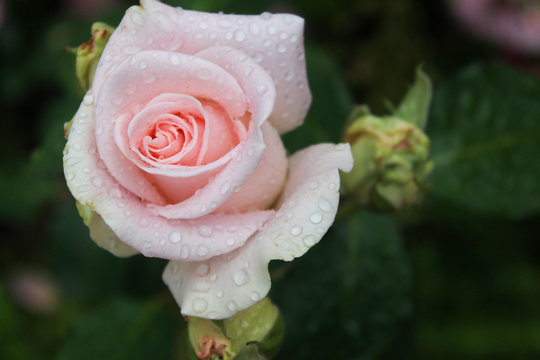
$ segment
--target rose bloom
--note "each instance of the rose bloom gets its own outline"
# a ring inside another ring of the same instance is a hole
[[[303,20],[295,15],[265,13],[257,17],[203,13],[170,7],[154,0],[143,0],[141,5],[129,9],[107,44],[97,67],[92,85],[73,120],[64,154],[64,168],[68,186],[79,205],[95,242],[119,257],[138,253],[170,260],[163,277],[181,308],[183,314],[215,319],[229,317],[265,297],[271,287],[267,264],[274,259],[290,260],[302,255],[322,237],[334,220],[339,200],[339,169],[350,171],[353,161],[348,144],[321,144],[307,148],[288,158],[279,135],[300,125],[307,112],[311,99],[306,77],[303,43]]]

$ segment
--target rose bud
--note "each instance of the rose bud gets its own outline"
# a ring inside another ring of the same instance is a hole
[[[376,211],[393,211],[417,204],[421,201],[428,185],[427,178],[432,168],[432,163],[429,159],[429,139],[421,129],[425,126],[431,95],[431,85],[428,77],[419,69],[416,80],[398,109],[390,116],[378,117],[369,113],[368,107],[359,107],[353,111],[349,125],[346,131],[345,140],[351,144],[354,160],[354,170],[343,177],[344,183],[361,205]]]
[[[113,27],[103,23],[97,22],[92,25],[91,30],[92,38],[88,41],[80,45],[76,50],[76,74],[80,84],[84,90],[88,90],[91,86],[98,61],[100,58],[104,48],[114,29]]]
[[[339,200],[339,170],[350,171],[353,161],[349,145],[317,144],[288,157],[279,135],[300,126],[311,102],[305,67],[303,40],[303,19],[293,15],[265,13],[257,16],[211,14],[170,7],[155,0],[142,0],[140,6],[131,7],[109,39],[96,67],[90,88],[73,120],[64,152],[64,170],[67,183],[96,243],[116,255],[125,256],[135,253],[171,260],[162,276],[185,315],[216,319],[228,318],[262,300],[270,290],[269,261],[276,259],[289,261],[302,255],[320,240],[334,220]]]
[[[224,320],[221,328],[212,321],[193,317],[189,317],[188,330],[189,340],[197,357],[201,359],[212,359],[212,355],[222,359],[271,359],[278,351],[284,336],[284,323],[278,308],[267,297],[248,309],[237,313],[232,317]]]

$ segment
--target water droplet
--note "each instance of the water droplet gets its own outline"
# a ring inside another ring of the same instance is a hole
[[[147,68],[147,63],[144,61],[140,61],[139,63],[139,67],[142,71],[143,70]]]
[[[210,268],[208,264],[200,264],[196,270],[197,275],[202,277],[206,276],[209,272]]]
[[[251,146],[251,148],[249,148],[247,152],[248,156],[253,156],[254,154],[254,150]]]
[[[224,296],[224,292],[222,290],[218,290],[220,291],[217,291],[216,296],[219,298],[223,298]]]
[[[323,197],[322,196],[319,200],[318,205],[320,209],[326,212],[332,212],[333,208],[332,204],[325,198]]]
[[[93,102],[93,96],[90,94],[88,94],[84,97],[83,102],[86,105],[91,105]]]
[[[123,53],[129,55],[133,55],[139,52],[140,50],[140,48],[136,46],[126,46],[128,47],[124,47],[122,50]]]
[[[208,28],[208,24],[205,22],[199,22],[198,25],[199,28],[204,30]]]
[[[196,251],[197,255],[202,256],[204,256],[208,254],[209,250],[207,246],[202,244],[201,244],[197,246]]]
[[[227,230],[232,233],[233,231],[234,233],[237,229],[237,227],[235,226],[230,226]]]
[[[287,51],[287,47],[283,44],[279,43],[277,47],[277,51],[280,53],[285,53]]]
[[[154,72],[150,71],[144,71],[143,74],[143,79],[145,83],[151,83],[156,80],[156,75]]]
[[[247,66],[244,70],[244,74],[247,78],[248,77],[252,74],[253,70],[253,67],[249,66]]]
[[[267,20],[269,20],[272,16],[272,14],[268,12],[262,12],[264,13],[260,13],[262,14],[260,15],[262,19]]]
[[[220,189],[220,193],[221,195],[225,195],[229,190],[231,185],[231,181],[229,180],[228,180],[221,185]]]
[[[284,76],[284,80],[287,81],[288,81],[292,80],[294,76],[294,72],[291,70],[290,70],[286,72]]]
[[[336,190],[337,187],[335,183],[330,183],[328,186],[329,189],[332,190]]]
[[[316,241],[316,238],[312,235],[308,235],[303,238],[303,240],[304,244],[308,247],[310,247],[314,245]]]
[[[260,34],[260,28],[258,24],[256,23],[250,23],[249,27],[249,31],[252,35],[257,36]]]
[[[255,52],[253,55],[253,59],[257,62],[259,63],[263,61],[264,55],[260,52]]]
[[[148,226],[148,220],[145,218],[141,218],[139,221],[139,223],[141,227],[145,227]]]
[[[231,26],[232,24],[232,23],[226,20],[220,20],[218,23],[219,26],[223,28],[227,28]]]
[[[235,241],[233,238],[230,238],[226,240],[227,245],[232,247],[234,245]]]
[[[83,172],[88,174],[89,172],[90,174],[90,169],[88,167],[84,167],[83,170]]]
[[[200,313],[204,312],[207,308],[208,304],[207,301],[201,298],[195,298],[193,301],[193,308],[194,312],[199,313]]]
[[[236,271],[234,275],[233,276],[234,283],[238,286],[241,286],[247,284],[249,280],[249,275],[245,269],[241,269],[241,270]]]
[[[310,189],[314,190],[314,189],[318,188],[319,184],[317,182],[313,182],[309,185]]]
[[[170,60],[171,64],[176,66],[180,64],[180,59],[178,55],[174,54],[173,53],[170,57]]]
[[[302,227],[298,225],[294,225],[290,230],[291,235],[296,236],[300,235],[302,232]]]
[[[69,181],[73,180],[75,177],[75,173],[71,172],[67,173],[66,174],[66,180]]]
[[[296,35],[291,35],[290,39],[289,40],[293,43],[297,41],[298,41],[298,36]]]
[[[321,222],[322,220],[322,215],[319,213],[313,213],[310,217],[310,221],[315,224],[317,224]]]
[[[261,298],[260,297],[259,293],[255,292],[252,292],[250,296],[251,300],[253,301],[257,301]]]
[[[186,259],[189,257],[190,250],[188,245],[182,245],[181,249],[181,253],[180,254],[181,258]]]
[[[191,290],[202,293],[206,293],[210,291],[212,287],[212,284],[208,281],[200,281],[193,283],[191,287]]]
[[[211,227],[210,226],[202,225],[200,227],[199,225],[198,231],[200,235],[205,237],[209,237],[212,235],[213,231]]]
[[[237,307],[236,303],[233,301],[232,301],[228,303],[227,308],[231,311],[236,311]]]
[[[246,36],[245,32],[241,30],[236,30],[234,34],[234,39],[238,42],[243,42],[245,40]]]
[[[143,16],[137,11],[133,10],[130,14],[130,17],[134,24],[141,26],[145,24],[145,20]]]
[[[267,85],[263,83],[264,84],[260,84],[257,86],[257,90],[260,95],[262,95],[268,91],[268,89]]]
[[[157,12],[152,12],[156,24],[163,30],[167,32],[170,32],[174,30],[174,26],[167,15],[163,13]]]
[[[277,31],[277,27],[271,24],[272,25],[268,25],[267,29],[266,29],[268,33],[268,34],[272,35],[276,34],[278,30]]]
[[[168,239],[169,237],[169,241],[174,244],[180,242],[182,237],[181,238],[181,234],[178,232],[174,231],[170,233]]]

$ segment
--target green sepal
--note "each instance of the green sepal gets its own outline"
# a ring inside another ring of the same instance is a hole
[[[398,107],[395,111],[392,116],[399,118],[415,125],[421,129],[425,129],[432,95],[432,84],[430,79],[423,71],[421,66],[419,66],[416,71],[416,77],[414,82]]]
[[[98,22],[92,25],[91,30],[92,38],[78,47],[76,51],[76,74],[82,88],[86,91],[91,88],[93,79],[98,62],[105,46],[114,30],[114,28],[104,23]]]
[[[278,351],[284,337],[285,329],[284,323],[278,308],[271,302],[269,298],[265,298],[251,307],[238,313],[234,316],[223,321],[227,335],[232,339],[233,351],[238,355],[234,358],[238,360],[267,359],[272,358]]]

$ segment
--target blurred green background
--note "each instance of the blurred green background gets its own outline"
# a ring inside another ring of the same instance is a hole
[[[411,82],[417,65],[422,63],[434,82],[435,91],[427,131],[431,138],[435,169],[431,177],[432,192],[422,206],[393,216],[363,212],[337,222],[320,244],[294,263],[271,263],[274,272],[281,275],[273,284],[271,297],[283,312],[288,332],[278,359],[540,359],[540,176],[540,104],[539,59],[510,53],[479,40],[458,25],[445,1],[421,0],[291,1],[167,0],[168,4],[196,10],[240,13],[291,12],[305,17],[308,73],[314,100],[304,126],[283,137],[291,152],[316,142],[339,142],[352,103],[368,104],[375,113],[384,114],[388,101],[397,103]],[[64,49],[87,41],[91,23],[100,20],[116,26],[132,0],[68,0],[60,1],[0,0],[0,95],[2,127],[0,178],[0,359],[180,359],[183,318],[161,279],[164,260],[142,258],[118,259],[94,245],[77,213],[62,176],[63,123],[70,120],[83,97],[74,77],[74,59]]]

